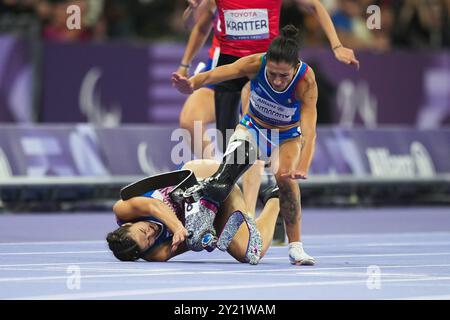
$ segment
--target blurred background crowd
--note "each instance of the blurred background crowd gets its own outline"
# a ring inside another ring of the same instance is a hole
[[[14,184],[8,190],[1,179],[19,176],[140,176],[175,170],[180,163],[172,159],[176,143],[172,134],[179,126],[179,117],[187,97],[173,88],[170,75],[178,69],[190,31],[184,24],[182,17],[188,5],[188,0],[0,0],[0,202],[7,203],[9,208],[35,205],[34,199],[60,207],[55,201],[69,202],[90,201],[95,203],[104,193],[116,200],[118,186],[124,185],[120,179],[114,189],[108,182],[89,192],[82,182],[78,193],[61,188],[58,196],[51,187],[28,192],[28,185]],[[323,183],[312,184],[309,195],[302,189],[303,204],[362,205],[377,203],[449,203],[450,169],[450,0],[320,0],[329,12],[343,45],[353,49],[362,66],[359,70],[336,60],[321,26],[305,0],[283,0],[280,25],[294,24],[301,30],[303,46],[300,57],[312,67],[316,76],[319,94],[317,105],[319,134],[311,174],[331,177]],[[72,13],[66,11],[72,5],[77,5],[81,12],[80,30],[69,30],[67,23]],[[208,60],[209,41],[192,62],[193,67]],[[371,177],[408,180],[385,184],[376,179],[368,186],[362,177]],[[380,28],[369,29],[374,10],[379,10]],[[336,177],[343,177],[342,183],[336,183]]]
[[[22,0],[0,0],[0,32],[36,32],[45,39],[57,41],[84,41],[88,40],[99,41],[122,39],[131,39],[139,41],[174,41],[186,39],[188,32],[182,22],[181,16],[187,5],[185,0]],[[329,11],[343,44],[356,49],[370,49],[384,51],[394,48],[428,48],[433,49],[448,48],[450,44],[450,0],[323,0],[322,2]],[[300,0],[283,0],[280,25],[292,23],[302,30],[304,44],[308,46],[327,46],[328,42],[316,19],[302,6]],[[67,7],[73,3],[81,7],[83,28],[74,32],[66,29]],[[366,26],[366,21],[370,14],[366,9],[371,5],[377,5],[381,10],[381,29],[371,31]]]

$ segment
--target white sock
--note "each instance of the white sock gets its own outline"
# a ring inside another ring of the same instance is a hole
[[[299,248],[303,250],[303,246],[302,242],[290,242],[288,246],[290,248],[288,249],[295,248]]]

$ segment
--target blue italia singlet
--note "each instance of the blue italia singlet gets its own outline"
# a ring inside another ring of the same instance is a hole
[[[259,72],[255,78],[251,80],[250,104],[249,111],[251,115],[270,125],[277,126],[287,126],[297,123],[300,119],[301,102],[296,99],[295,92],[298,82],[302,80],[308,69],[308,65],[300,60],[300,65],[294,77],[286,89],[282,91],[277,91],[272,88],[267,78],[266,67],[267,63],[265,54],[264,54]]]

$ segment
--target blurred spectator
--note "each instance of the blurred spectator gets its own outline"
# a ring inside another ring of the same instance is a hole
[[[34,11],[34,7],[38,0],[0,0],[0,13],[11,12],[15,13],[32,12]]]
[[[329,13],[330,12],[334,12],[336,10],[337,6],[337,0],[321,0],[322,3]]]
[[[357,49],[373,48],[379,50],[388,50],[391,46],[391,35],[394,18],[394,14],[390,6],[384,6],[381,12],[382,29],[369,30],[366,23],[368,16],[366,12],[369,5],[374,4],[374,0],[328,0],[323,3],[329,11],[338,33],[344,45]],[[283,3],[280,25],[293,24],[299,28],[301,32],[303,41],[306,46],[328,46],[327,40],[318,21],[312,12],[309,12],[306,6],[299,6],[298,4],[303,2],[299,0],[285,0]]]
[[[369,29],[367,28],[365,16],[367,7],[364,7],[362,1],[352,0],[339,0],[337,9],[331,17],[336,28],[338,34],[343,43],[343,45],[354,49],[363,49],[373,47],[373,36]]]
[[[311,47],[314,46],[318,47],[321,46],[329,46],[329,44],[325,34],[317,18],[311,14],[307,14],[304,18],[304,44]]]
[[[395,26],[396,17],[394,2],[398,4],[401,1],[391,0],[380,0],[376,1],[368,0],[364,0],[363,7],[366,11],[369,6],[375,4],[380,8],[380,28],[378,29],[376,28],[370,31],[372,36],[371,43],[370,47],[377,50],[382,51],[390,50],[392,48],[393,42],[392,40]],[[369,19],[369,14],[374,14],[371,12],[366,14],[366,19]]]
[[[129,1],[117,0],[107,0],[105,4],[104,15],[103,13],[102,21],[105,26],[106,30],[106,36],[109,38],[122,38],[131,37],[135,32],[133,23],[131,15],[131,6]]]
[[[395,36],[395,40],[398,45],[417,48],[435,48],[448,47],[450,44],[449,32],[450,28],[449,20],[450,12],[450,1],[446,0],[404,0],[399,14],[398,21],[397,32]]]
[[[39,15],[44,22],[43,31],[43,38],[54,41],[80,41],[93,39],[95,27],[98,20],[99,12],[103,9],[97,5],[103,1],[96,0],[98,1],[96,5],[92,1],[84,0],[46,0],[38,2],[36,10]],[[70,5],[75,5],[79,7],[81,12],[81,28],[70,30],[67,25],[67,20],[69,16],[67,9]]]
[[[322,67],[313,60],[307,62],[314,71],[317,83],[318,92],[319,92],[317,103],[317,124],[329,124],[333,123],[333,100],[335,99],[336,91],[336,87],[329,78],[326,72],[322,72]]]
[[[174,1],[175,5],[175,6],[172,13],[170,18],[172,31],[176,34],[186,34],[187,37],[189,33],[190,32],[187,32],[183,19],[181,19],[187,6],[187,4],[185,0],[176,0],[178,1]]]
[[[34,13],[34,9],[36,4],[39,0],[0,0],[0,32],[23,32],[30,31],[31,28],[36,27],[36,24],[39,23]]]
[[[152,40],[160,40],[168,37],[173,39],[180,36],[179,24],[181,23],[182,10],[188,5],[185,0],[172,1],[162,0],[107,0],[105,4],[105,11],[103,17],[107,30],[107,35],[111,38],[126,38]]]
[[[187,0],[168,1],[164,0],[0,0],[0,32],[7,32],[25,30],[39,30],[39,23],[43,26],[43,34],[45,38],[60,41],[107,39],[140,39],[155,41],[164,39],[177,40],[186,39],[187,33],[181,18],[184,10],[188,4]],[[333,22],[344,45],[356,49],[389,50],[396,47],[421,48],[441,48],[450,46],[450,0],[321,0],[332,17]],[[303,41],[306,46],[328,46],[326,38],[314,15],[306,9],[307,0],[283,0],[280,22],[280,27],[291,23],[300,29]],[[66,8],[73,3],[79,5],[82,11],[82,30],[68,30],[66,25],[67,15]],[[369,16],[366,9],[371,5],[379,5],[381,15],[381,29],[369,30],[366,23]]]
[[[172,17],[176,17],[181,22],[182,12],[173,13],[179,1],[155,0],[126,0],[133,3],[132,10],[132,16],[134,20],[135,30],[137,37],[152,40],[168,38],[176,38],[180,36],[179,32],[174,30],[173,21]],[[185,0],[183,0],[183,11],[187,4]]]
[[[295,26],[299,29],[302,45],[310,47],[315,46],[328,46],[328,41],[318,20],[308,6],[307,1],[293,0],[283,0],[280,17],[280,28],[286,25],[291,24]],[[329,0],[328,3],[332,3]]]
[[[306,15],[307,15],[304,10],[300,10],[295,0],[283,0],[283,4],[280,13],[280,28],[286,25],[291,24],[298,28],[300,33],[300,38],[302,42],[305,42],[305,38],[307,37],[307,33],[306,33],[304,20]]]

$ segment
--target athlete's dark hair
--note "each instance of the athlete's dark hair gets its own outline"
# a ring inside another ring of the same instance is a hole
[[[131,238],[129,231],[130,225],[125,225],[127,226],[122,226],[112,232],[108,233],[106,239],[111,250],[116,258],[122,261],[134,261],[140,258],[141,254],[141,251],[136,241]]]
[[[294,66],[298,65],[299,59],[299,52],[300,48],[299,39],[299,30],[295,26],[291,25],[287,25],[281,29],[280,35],[275,38],[271,43],[268,50],[266,55],[266,59],[271,61],[278,62],[286,62]]]

